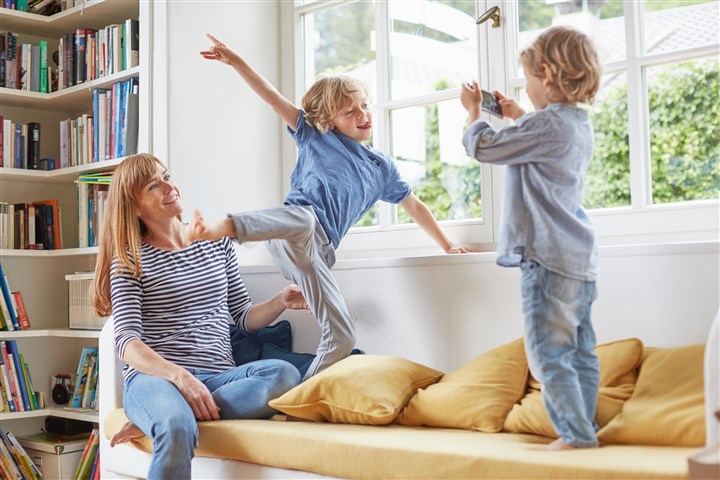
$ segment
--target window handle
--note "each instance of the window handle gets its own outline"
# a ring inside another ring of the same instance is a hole
[[[489,9],[484,13],[477,18],[476,24],[481,24],[491,19],[492,19],[492,27],[495,28],[500,27],[501,22],[500,21],[501,17],[500,16],[500,8],[496,5]]]

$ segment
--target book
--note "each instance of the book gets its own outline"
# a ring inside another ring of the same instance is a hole
[[[62,240],[60,232],[60,217],[59,219],[60,211],[58,201],[57,199],[50,199],[48,200],[43,200],[32,202],[35,205],[45,205],[45,222],[48,233],[48,244],[47,249],[62,249]],[[52,230],[52,235],[49,234]]]
[[[50,90],[48,70],[47,59],[48,61],[48,44],[46,40],[41,40],[38,42],[40,53],[40,90],[38,90],[42,93],[48,93]]]
[[[12,304],[12,299],[10,289],[8,283],[7,278],[4,273],[2,268],[2,264],[0,262],[0,290],[2,290],[3,314],[5,314],[7,308],[7,315],[10,319],[10,323],[13,327],[14,330],[21,330]]]
[[[31,406],[31,410],[36,410],[40,408],[33,386],[28,366],[22,354],[20,354],[20,361],[23,372],[24,380]]]
[[[139,65],[139,21],[134,19],[126,19],[123,25],[123,44],[124,54],[123,69],[128,69]]]
[[[25,410],[22,399],[22,396],[19,387],[18,378],[15,371],[13,356],[8,347],[8,341],[0,341],[0,348],[2,351],[3,358],[8,371],[8,377],[11,387],[11,394],[15,407],[15,411],[21,412]]]
[[[92,431],[83,451],[81,458],[72,480],[82,480],[86,479],[91,467],[91,463],[94,458],[94,451],[96,451],[99,443],[99,434],[98,430],[94,428]]]
[[[82,408],[82,401],[88,379],[88,373],[92,357],[97,358],[98,351],[98,347],[83,347],[76,376],[76,381],[71,401],[70,406],[74,408]]]
[[[16,378],[24,411],[31,410],[31,401],[25,383],[23,375],[23,369],[21,363],[21,356],[16,340],[5,340],[6,344],[8,356],[13,364],[14,374]]]
[[[86,386],[84,390],[80,407],[83,408],[88,408],[94,394],[95,382],[97,362],[97,356],[93,354],[90,358],[87,374]]]
[[[39,122],[31,122],[27,124],[28,128],[28,139],[27,162],[27,169],[39,170],[40,151],[41,127]]]
[[[17,439],[9,430],[6,435],[16,452],[24,470],[30,478],[36,480],[42,476],[42,474]]]
[[[2,377],[3,388],[10,411],[16,411],[13,392],[14,387],[10,377],[10,372],[5,362],[9,362],[5,349],[3,349],[0,343],[0,377]]]
[[[17,460],[15,459],[15,455],[10,444],[10,441],[6,434],[0,428],[0,460],[2,463],[3,467],[8,473],[10,479],[24,479],[17,464]]]
[[[15,300],[15,305],[17,309],[17,319],[21,330],[27,330],[31,328],[25,305],[21,291],[16,291],[11,293],[11,294]]]

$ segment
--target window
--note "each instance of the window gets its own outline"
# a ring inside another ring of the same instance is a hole
[[[718,1],[694,0],[626,2],[602,0],[526,0],[496,2],[451,0],[321,1],[299,2],[285,9],[295,25],[296,92],[304,92],[319,73],[342,72],[365,80],[370,87],[374,121],[373,146],[391,155],[416,195],[428,204],[455,242],[492,244],[497,233],[494,227],[503,168],[481,165],[464,155],[461,139],[466,115],[458,100],[460,82],[476,78],[482,86],[511,92],[528,110],[532,109],[524,91],[525,80],[517,60],[519,51],[546,27],[564,22],[588,33],[598,45],[604,69],[602,87],[591,113],[596,132],[596,148],[587,177],[585,203],[596,223],[601,243],[717,238],[718,196],[720,189],[720,153]],[[432,244],[430,239],[411,238],[408,215],[390,205],[379,203],[360,221],[350,237],[361,234],[364,246],[372,235],[374,248]],[[497,4],[501,10],[501,26],[494,29],[492,21],[476,26],[477,14]],[[502,122],[483,116],[501,128]]]

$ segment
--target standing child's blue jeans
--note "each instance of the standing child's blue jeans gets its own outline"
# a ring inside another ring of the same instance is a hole
[[[557,434],[565,444],[582,448],[597,446],[595,417],[599,387],[599,362],[595,352],[596,338],[591,322],[591,306],[597,295],[595,282],[578,280],[551,272],[533,260],[523,260],[520,265],[522,273],[522,295],[525,320],[525,348],[532,374],[542,385],[542,394],[549,417]]]

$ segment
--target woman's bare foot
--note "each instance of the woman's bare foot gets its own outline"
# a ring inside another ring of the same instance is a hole
[[[134,439],[139,438],[145,436],[144,432],[132,423],[128,422],[123,425],[119,431],[112,435],[110,442],[111,447],[114,447],[116,444],[125,443]]]

